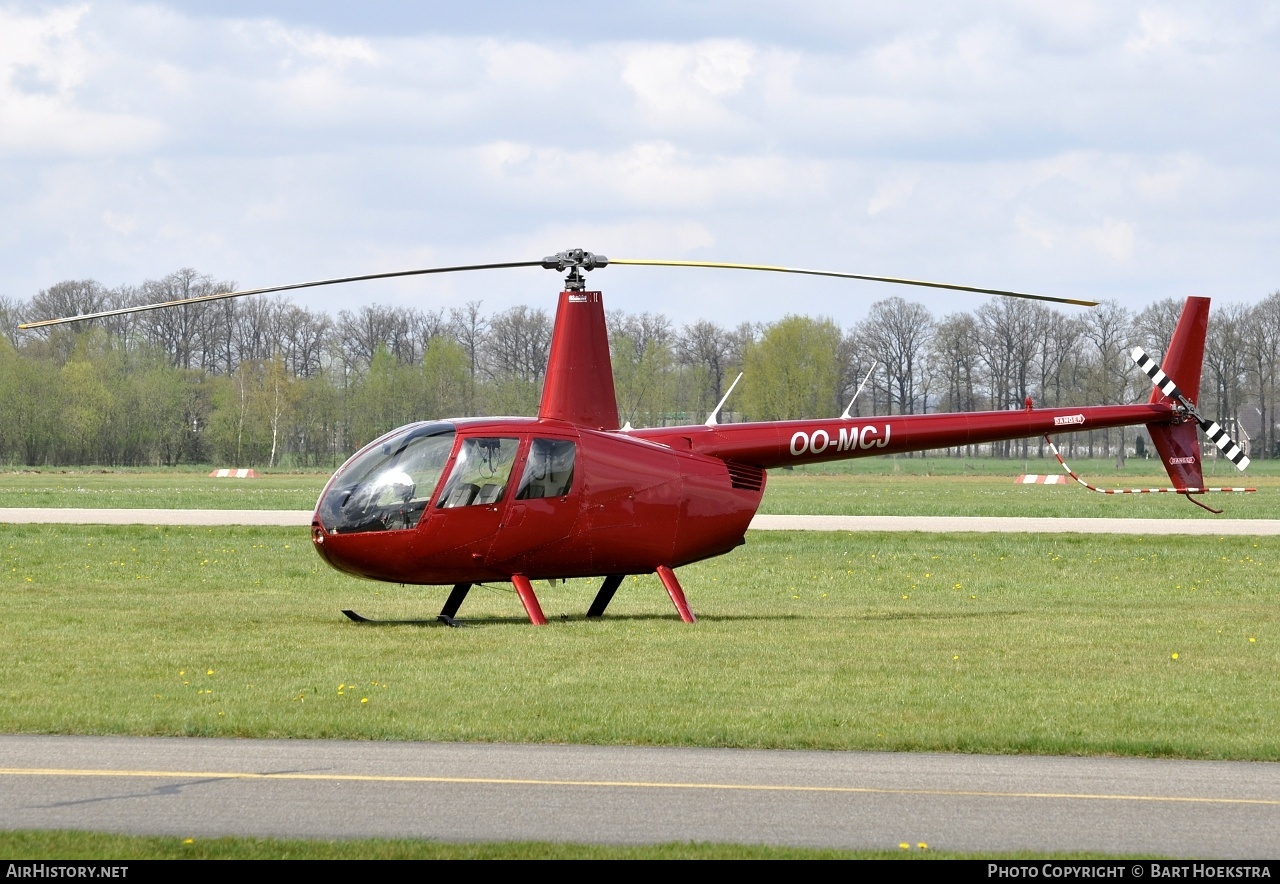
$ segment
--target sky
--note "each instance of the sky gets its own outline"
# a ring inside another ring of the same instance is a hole
[[[1280,288],[1280,100],[1280,7],[1273,3],[816,2],[468,3],[182,2],[0,2],[0,295],[23,300],[62,280],[92,278],[108,286],[139,283],[188,267],[244,288],[422,267],[532,260],[573,247],[617,257],[762,263],[914,278],[1118,302],[1135,312],[1160,299],[1201,294],[1224,302],[1253,303]],[[900,294],[938,314],[978,308],[985,297],[854,282],[721,271],[617,266],[590,274],[611,310],[663,312],[675,322],[771,322],[797,312],[852,325],[878,300]],[[553,308],[560,283],[536,267],[313,290],[292,299],[310,308],[334,311],[373,302],[435,310],[480,301],[487,313],[521,304]]]

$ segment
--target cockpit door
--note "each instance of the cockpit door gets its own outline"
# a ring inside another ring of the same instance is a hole
[[[489,551],[487,563],[515,573],[528,570],[540,573],[552,567],[557,553],[567,552],[566,544],[572,544],[572,533],[581,508],[583,479],[578,461],[578,442],[577,437],[538,435],[530,439],[514,475],[511,499],[504,513],[500,529]]]
[[[503,510],[511,497],[510,479],[522,440],[515,437],[482,436],[460,437],[445,481],[419,527],[437,565],[463,567],[483,562],[501,523]]]

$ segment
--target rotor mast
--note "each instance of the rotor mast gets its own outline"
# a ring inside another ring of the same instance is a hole
[[[601,293],[597,291],[586,291],[583,273],[609,264],[605,256],[576,249],[545,258],[541,264],[544,268],[568,272],[558,304],[539,412],[539,419],[563,421],[591,429],[617,430],[619,423],[608,336]]]

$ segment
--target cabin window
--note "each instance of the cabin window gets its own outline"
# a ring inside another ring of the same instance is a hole
[[[440,509],[497,504],[503,498],[519,445],[518,438],[478,437],[463,439],[450,475],[441,492],[437,504]]]
[[[572,485],[576,452],[574,441],[536,438],[532,441],[515,499],[531,499],[561,497],[568,494]]]

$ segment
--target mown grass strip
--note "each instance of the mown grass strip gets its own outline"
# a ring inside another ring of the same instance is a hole
[[[0,730],[16,733],[152,734],[1092,754],[1280,760],[1280,608],[1276,601],[1280,538],[1180,538],[757,532],[733,555],[680,570],[699,624],[681,625],[655,578],[628,579],[603,622],[582,619],[596,583],[582,580],[538,589],[552,626],[529,628],[514,595],[501,586],[476,588],[463,610],[473,627],[351,625],[338,612],[343,607],[386,619],[433,618],[447,591],[354,581],[324,567],[301,532],[288,529],[5,526],[0,542],[4,618],[0,619]]]
[[[839,850],[689,842],[634,846],[566,844],[545,842],[465,843],[455,844],[421,840],[359,839],[339,841],[244,838],[200,838],[148,837],[72,831],[0,831],[0,860],[19,860],[266,859],[575,859],[579,860],[678,859],[952,859],[973,857],[914,844],[895,850]],[[982,858],[1001,860],[1040,859],[1104,859],[1105,855],[1012,853]]]

